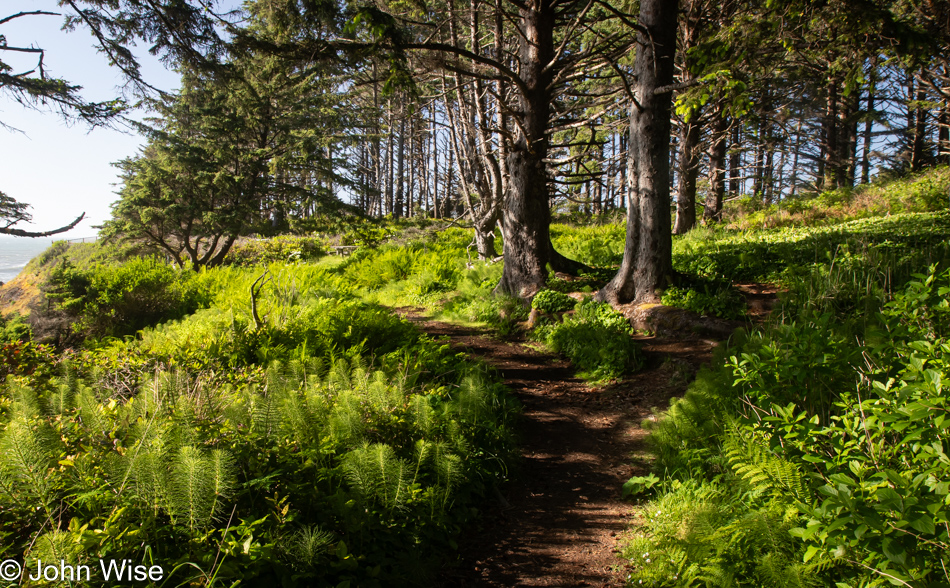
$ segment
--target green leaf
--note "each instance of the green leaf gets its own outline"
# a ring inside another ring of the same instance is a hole
[[[884,554],[889,560],[900,565],[904,565],[906,562],[906,552],[901,542],[887,535],[883,540],[882,547]]]
[[[935,526],[932,517],[928,516],[925,514],[919,514],[909,518],[908,521],[910,526],[914,529],[922,533],[929,534],[935,534]]]

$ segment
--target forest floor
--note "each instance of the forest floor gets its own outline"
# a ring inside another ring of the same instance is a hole
[[[458,560],[443,570],[438,584],[445,588],[487,586],[511,587],[530,586],[623,586],[626,573],[621,559],[617,558],[618,540],[634,519],[634,505],[621,499],[621,486],[629,477],[648,473],[649,460],[642,421],[668,406],[671,397],[681,395],[699,367],[709,360],[716,341],[699,338],[639,337],[647,363],[644,369],[620,382],[595,388],[574,377],[569,362],[557,356],[535,350],[522,340],[499,340],[485,330],[429,320],[416,308],[403,308],[398,311],[427,334],[445,340],[454,347],[497,368],[522,407],[518,431],[519,457],[497,498],[484,506],[478,528],[459,539]]]

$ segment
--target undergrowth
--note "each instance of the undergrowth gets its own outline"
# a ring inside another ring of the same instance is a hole
[[[876,586],[885,585],[942,586],[950,582],[947,572],[950,459],[945,458],[950,447],[944,434],[950,407],[942,382],[950,373],[946,358],[950,328],[950,272],[919,274],[890,300],[878,299],[878,312],[866,321],[810,311],[801,312],[798,319],[735,340],[700,375],[682,400],[674,401],[651,431],[656,471],[664,476],[625,552],[631,564],[631,585],[690,586],[694,584],[752,586]]]
[[[75,328],[87,333],[81,348],[58,354],[34,342],[18,340],[3,348],[5,382],[0,387],[0,526],[4,534],[0,556],[21,561],[62,557],[77,565],[105,558],[160,562],[169,575],[165,585],[208,585],[361,586],[428,585],[436,565],[452,551],[457,536],[475,515],[477,502],[506,476],[511,441],[510,422],[516,408],[493,373],[427,338],[383,307],[360,298],[343,265],[289,264],[181,272],[144,259],[107,271],[104,266],[67,267],[53,295],[62,312],[73,312]],[[115,338],[116,331],[97,330],[118,312],[130,313],[117,328],[140,327],[137,337]]]

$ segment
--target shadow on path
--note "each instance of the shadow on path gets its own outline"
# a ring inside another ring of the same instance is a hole
[[[686,383],[675,382],[682,371],[695,372],[695,365],[708,358],[712,342],[693,340],[694,347],[680,348],[679,342],[648,340],[643,345],[649,362],[646,370],[624,381],[602,389],[592,389],[574,376],[568,363],[554,356],[538,352],[518,342],[504,342],[489,337],[479,329],[431,321],[407,308],[399,312],[433,337],[445,337],[453,347],[481,359],[498,369],[523,408],[518,430],[520,457],[511,474],[511,481],[501,489],[498,499],[485,505],[479,529],[460,538],[458,560],[443,570],[438,585],[444,588],[486,586],[512,587],[521,586],[623,586],[623,562],[616,556],[617,540],[633,507],[620,499],[621,485],[631,476],[646,472],[636,470],[632,456],[645,451],[644,432],[639,425],[653,407],[665,408],[670,396],[681,393]],[[681,358],[664,360],[677,350]]]

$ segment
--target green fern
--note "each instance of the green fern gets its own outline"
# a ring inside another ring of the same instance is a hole
[[[29,498],[26,502],[42,505],[48,515],[52,513],[53,506],[58,502],[58,497],[54,491],[56,480],[51,474],[52,465],[58,452],[58,441],[53,435],[45,434],[42,426],[34,426],[22,416],[16,416],[7,425],[0,440],[0,469],[5,477],[17,492]]]
[[[335,405],[330,413],[328,424],[328,429],[331,436],[336,442],[346,447],[353,447],[361,444],[365,432],[366,424],[359,396],[349,391],[344,391],[336,399]]]
[[[320,528],[315,525],[307,526],[295,533],[290,542],[287,552],[296,569],[303,571],[316,567],[334,540],[333,534]]]
[[[745,435],[736,427],[732,427],[723,443],[723,452],[734,472],[756,492],[768,492],[777,497],[801,501],[807,500],[808,490],[801,471],[797,465],[777,455],[766,446],[764,440]]]
[[[386,444],[364,444],[361,448],[353,450],[343,456],[343,466],[347,480],[351,486],[363,500],[377,505],[386,510],[393,510],[402,506],[407,498],[408,491],[407,468],[406,464],[396,456],[393,448]]]
[[[29,560],[41,560],[55,565],[62,561],[70,565],[75,564],[84,559],[83,546],[72,533],[64,530],[54,530],[38,536],[29,551]],[[61,582],[53,585],[69,586],[83,583]]]
[[[171,464],[170,504],[172,513],[178,522],[183,522],[192,530],[208,528],[221,514],[221,505],[233,486],[231,461],[227,454],[219,450],[208,456],[193,446],[183,446]]]
[[[437,428],[437,417],[435,411],[429,401],[429,397],[420,394],[416,394],[411,397],[409,401],[409,411],[415,428],[423,438],[430,438],[434,436]]]
[[[78,408],[78,413],[82,423],[92,438],[106,441],[102,437],[107,437],[112,428],[112,424],[109,418],[105,414],[101,403],[90,388],[83,387],[76,396],[76,404]]]

